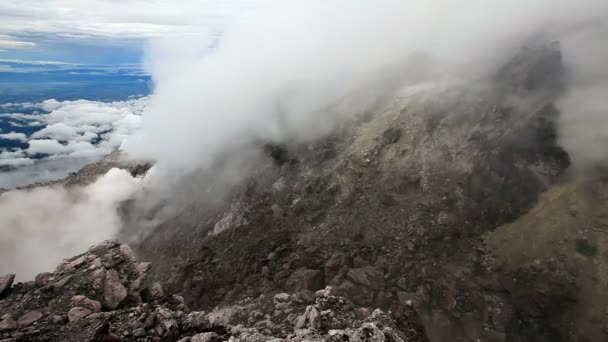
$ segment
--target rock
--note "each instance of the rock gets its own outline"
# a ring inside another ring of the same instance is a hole
[[[273,299],[275,303],[285,303],[289,301],[290,297],[291,296],[287,293],[278,293],[280,294],[276,294]]]
[[[90,309],[81,307],[74,307],[69,310],[68,314],[68,318],[69,322],[76,322],[90,315],[93,312]]]
[[[15,274],[6,274],[8,275],[1,276],[0,279],[0,296],[4,295],[6,291],[8,291],[12,286],[15,276]]]
[[[375,299],[374,302],[374,306],[376,307],[385,309],[390,307],[393,302],[394,298],[394,295],[389,292],[383,291],[382,291],[377,294]]]
[[[596,244],[589,241],[588,239],[584,238],[583,238],[576,239],[575,244],[576,251],[580,254],[583,255],[587,257],[593,257],[597,254],[598,250],[597,246]]]
[[[146,331],[142,328],[138,328],[134,330],[133,329],[132,335],[135,337],[142,337],[146,335]]]
[[[10,318],[9,319],[5,319],[1,321],[0,322],[0,332],[2,331],[16,329],[18,325],[16,321]]]
[[[164,292],[162,287],[160,283],[154,282],[156,283],[153,283],[150,289],[150,293],[153,299],[160,299],[164,296]]]
[[[129,259],[127,260],[134,261],[135,259],[135,254],[131,248],[131,247],[125,244],[121,244],[119,248],[120,253],[126,257]]]
[[[70,302],[70,306],[73,307],[82,307],[86,308],[90,310],[94,313],[100,312],[101,310],[101,304],[99,301],[93,300],[81,295],[80,295],[72,297]]]
[[[111,309],[116,309],[122,302],[127,296],[127,290],[121,282],[118,273],[114,270],[109,270],[106,275],[103,288],[103,305]]]
[[[64,316],[58,315],[53,315],[52,320],[53,324],[59,325],[57,324],[63,324],[64,322]]]
[[[376,290],[383,290],[385,286],[383,274],[378,268],[371,266],[364,267],[350,270],[346,275],[348,279],[357,284],[363,285]]]
[[[350,340],[356,342],[383,342],[387,340],[383,332],[379,329],[377,325],[373,323],[365,323],[362,327],[357,330],[354,335]]]
[[[219,337],[216,333],[212,332],[205,332],[207,333],[203,333],[192,336],[190,340],[192,342],[211,342],[219,338]]]
[[[64,277],[57,281],[47,286],[48,287],[53,291],[59,291],[69,282],[73,279],[73,276],[71,275]]]
[[[307,289],[305,290],[315,291],[320,289],[324,287],[323,281],[323,277],[321,271],[317,270],[305,269],[300,269],[293,272],[289,277],[286,282],[285,287],[288,291],[292,292],[296,292],[300,290]]]
[[[87,261],[88,261],[88,257],[91,255],[83,255],[68,263],[64,266],[64,268],[66,271],[70,271],[75,269],[75,268],[79,267]]]
[[[326,283],[330,283],[333,278],[337,275],[339,270],[343,267],[353,267],[353,261],[351,257],[343,253],[338,252],[333,254],[328,260],[325,265],[325,279]]]
[[[292,189],[293,192],[300,195],[305,193],[306,187],[306,183],[302,180],[298,180],[294,185]]]
[[[315,294],[315,293],[309,290],[301,290],[296,294],[295,299],[298,302],[304,304],[314,304],[316,299]]]
[[[426,306],[429,300],[428,296],[425,289],[420,285],[416,293],[399,291],[397,294],[399,304],[403,306],[410,306],[414,308],[418,312],[424,312]]]
[[[48,272],[44,272],[46,273],[41,273],[35,276],[35,285],[38,287],[43,287],[49,285],[49,284],[53,279],[52,274]]]
[[[42,313],[38,311],[32,311],[23,315],[18,319],[18,323],[19,327],[23,327],[28,326],[35,322],[43,317]]]

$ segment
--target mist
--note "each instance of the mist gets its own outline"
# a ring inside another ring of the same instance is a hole
[[[229,23],[221,32],[182,39],[158,40],[149,43],[145,61],[155,80],[154,95],[145,113],[142,132],[122,145],[133,156],[155,160],[170,175],[177,175],[202,167],[209,167],[225,156],[224,151],[238,151],[238,146],[247,146],[256,141],[310,141],[325,135],[337,124],[373,108],[380,98],[401,87],[432,79],[453,77],[468,80],[489,78],[500,64],[526,43],[564,40],[565,61],[574,73],[593,73],[596,68],[602,69],[601,63],[591,66],[586,45],[596,43],[595,48],[604,50],[598,39],[606,35],[593,34],[594,29],[608,14],[608,3],[600,0],[564,1],[533,0],[529,1],[409,1],[385,0],[372,2],[336,0],[300,2],[294,1],[264,2],[247,16]],[[566,126],[581,115],[577,102],[582,94],[599,94],[603,89],[595,84],[575,83],[562,107],[570,119],[563,121]],[[564,143],[570,152],[578,153],[577,147],[565,138]],[[591,104],[585,112],[598,113]],[[579,71],[581,64],[592,69]],[[562,130],[570,135],[570,127]]]
[[[114,237],[121,228],[121,221],[117,211],[119,204],[130,198],[140,185],[141,179],[133,178],[129,172],[118,169],[113,169],[88,186],[67,188],[61,186],[53,187],[41,187],[30,190],[16,190],[3,193],[0,197],[0,221],[2,225],[0,231],[0,274],[15,273],[18,280],[32,280],[36,274],[54,269],[64,258],[84,252],[90,246]]]

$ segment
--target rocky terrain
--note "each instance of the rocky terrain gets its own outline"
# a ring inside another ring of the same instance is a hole
[[[176,341],[189,342],[236,341],[392,341],[425,341],[424,331],[413,308],[405,305],[397,315],[390,315],[380,310],[371,311],[353,306],[347,299],[335,296],[331,287],[315,292],[302,291],[295,294],[281,293],[275,295],[243,300],[228,306],[206,312],[188,310],[181,296],[166,294],[159,282],[144,286],[151,263],[137,262],[130,247],[116,242],[107,241],[90,249],[85,253],[67,260],[53,272],[40,274],[34,281],[12,285],[12,275],[0,279],[0,309],[3,314],[0,324],[0,337],[2,341]]]
[[[265,161],[258,163],[243,182],[230,190],[228,200],[210,202],[206,196],[195,197],[179,211],[144,235],[128,205],[124,210],[125,228],[121,235],[133,248],[110,242],[94,247],[83,255],[66,260],[54,273],[38,275],[35,282],[11,285],[10,276],[0,281],[0,338],[28,341],[116,341],[120,340],[199,341],[571,341],[605,341],[606,296],[601,292],[607,283],[604,242],[605,183],[601,178],[573,179],[568,175],[569,155],[559,146],[556,122],[560,114],[554,103],[568,87],[558,42],[523,49],[488,80],[428,84],[401,90],[378,110],[340,126],[331,136],[308,145],[286,142],[267,144]],[[208,189],[191,182],[184,187],[202,194]],[[135,255],[153,265],[135,261]]]

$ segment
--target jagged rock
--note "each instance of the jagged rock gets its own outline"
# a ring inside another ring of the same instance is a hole
[[[15,274],[6,274],[8,275],[0,276],[0,297],[8,290],[10,289],[13,283],[15,276]]]
[[[39,311],[32,311],[23,315],[17,320],[19,327],[24,327],[28,326],[37,321],[43,317],[43,314]]]
[[[83,307],[89,309],[92,313],[96,313],[101,311],[101,304],[99,301],[93,300],[81,295],[80,295],[72,297],[70,302],[70,306],[75,307]]]
[[[69,322],[76,322],[88,316],[94,312],[90,309],[81,307],[74,307],[69,310],[68,314],[68,318]]]
[[[48,286],[50,282],[54,280],[51,273],[47,272],[45,272],[37,275],[36,274],[35,281],[35,285],[38,287],[43,287]]]
[[[128,295],[127,290],[122,283],[119,276],[118,272],[114,270],[110,270],[106,273],[103,289],[104,293],[103,298],[103,305],[111,309],[116,309]]]

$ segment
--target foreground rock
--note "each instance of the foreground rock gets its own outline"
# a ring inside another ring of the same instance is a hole
[[[146,279],[150,264],[137,262],[128,246],[109,241],[93,247],[84,254],[67,260],[53,272],[39,275],[36,281],[17,284],[13,287],[7,287],[5,300],[0,301],[0,310],[3,314],[0,324],[0,341],[179,341],[186,342],[217,341],[426,341],[425,333],[412,306],[402,306],[396,314],[356,307],[346,298],[334,296],[331,286],[313,293],[294,295],[282,293],[243,300],[234,305],[219,308],[209,312],[188,311],[182,297],[163,293],[162,287],[159,283],[147,284]],[[317,286],[318,272],[301,272],[302,278],[310,280],[303,287]]]

